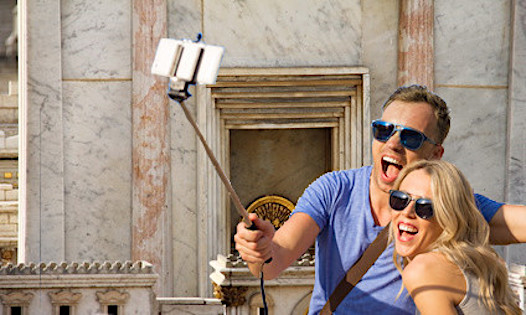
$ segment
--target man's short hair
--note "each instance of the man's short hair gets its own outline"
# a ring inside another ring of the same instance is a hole
[[[450,117],[449,113],[450,111],[445,101],[436,94],[432,92],[425,86],[418,85],[413,85],[399,87],[387,100],[382,106],[382,110],[385,110],[393,101],[399,101],[411,103],[422,102],[428,103],[433,109],[434,114],[437,120],[438,139],[435,139],[437,143],[442,144],[449,133],[450,125]]]

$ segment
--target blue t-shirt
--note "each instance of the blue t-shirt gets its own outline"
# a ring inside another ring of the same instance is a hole
[[[320,228],[316,243],[315,284],[309,309],[309,314],[317,314],[323,307],[330,295],[349,269],[383,228],[375,224],[371,211],[369,196],[369,185],[372,166],[328,173],[320,177],[309,186],[299,200],[293,213],[303,212],[312,217]],[[345,298],[338,307],[335,314],[415,314],[415,305],[406,289],[396,298],[402,286],[401,277],[392,260],[394,245],[390,244],[357,285]],[[477,203],[488,222],[503,204],[476,194]]]

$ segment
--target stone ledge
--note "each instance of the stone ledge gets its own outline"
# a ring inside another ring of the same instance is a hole
[[[215,269],[209,277],[214,283],[220,286],[244,286],[251,287],[260,285],[260,280],[253,275],[248,268],[241,265],[234,267],[227,263],[227,258],[219,254],[217,260],[210,261],[209,265]],[[314,285],[314,279],[315,267],[309,264],[301,265],[293,265],[285,269],[277,278],[270,280],[265,280],[265,286],[299,286]]]
[[[158,297],[157,300],[159,303],[167,305],[221,305],[221,301],[220,299],[210,298],[188,297]]]
[[[153,269],[153,265],[145,261],[138,261],[134,262],[128,261],[122,262],[118,261],[114,262],[104,261],[106,262],[85,262],[81,263],[73,262],[69,263],[65,262],[59,263],[52,262],[48,263],[30,263],[26,264],[22,263],[17,265],[10,264],[2,265],[0,267],[0,276],[15,275],[55,275],[86,274],[143,274],[154,274]]]
[[[108,262],[100,263],[96,262],[90,263],[64,263],[57,264],[52,262],[47,264],[46,263],[34,264],[35,263],[12,265],[14,264],[8,264],[0,266],[0,290],[23,289],[45,289],[68,288],[131,288],[152,287],[156,282],[159,276],[153,272],[153,265],[145,261],[129,262],[121,262],[117,261],[112,263]]]

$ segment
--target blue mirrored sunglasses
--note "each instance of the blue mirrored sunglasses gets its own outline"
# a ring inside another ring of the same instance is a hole
[[[423,133],[417,130],[401,125],[383,121],[381,120],[375,120],[371,123],[373,136],[377,141],[386,142],[394,135],[396,131],[400,131],[400,141],[402,145],[406,148],[410,150],[417,150],[422,146],[424,141],[427,141],[437,146],[437,143],[428,137]]]

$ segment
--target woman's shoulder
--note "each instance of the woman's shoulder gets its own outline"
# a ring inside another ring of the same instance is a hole
[[[447,295],[449,299],[458,303],[464,297],[466,290],[466,284],[464,276],[459,267],[448,259],[445,255],[439,252],[430,252],[416,255],[413,260],[404,268],[402,275],[404,285],[412,295],[424,289]]]
[[[462,275],[461,271],[458,266],[447,259],[445,255],[439,252],[429,252],[415,256],[411,262],[405,267],[402,274],[404,283],[408,290],[416,285],[423,284],[433,284],[438,285],[444,283],[449,283],[454,279],[458,278],[459,275]]]

